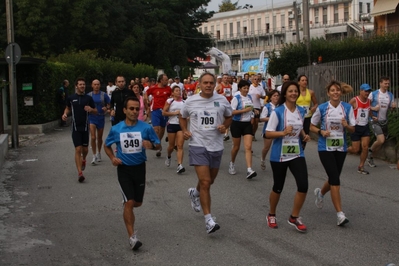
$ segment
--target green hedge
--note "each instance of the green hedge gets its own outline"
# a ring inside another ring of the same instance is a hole
[[[134,77],[156,77],[157,72],[154,67],[143,64],[127,64],[117,60],[108,59],[108,60],[97,58],[94,52],[79,52],[61,55],[56,58],[51,58],[45,63],[38,65],[18,65],[17,72],[17,88],[18,110],[19,125],[36,124],[41,124],[59,119],[59,112],[56,97],[57,90],[61,87],[63,80],[67,79],[71,82],[68,90],[70,96],[74,91],[74,80],[78,77],[84,77],[86,80],[86,84],[90,89],[90,84],[93,79],[99,79],[102,83],[104,89],[108,80],[115,80],[117,75],[122,75],[126,77],[127,82]],[[33,83],[33,91],[22,91],[22,83]],[[34,106],[25,106],[24,99],[27,96],[33,97]],[[8,113],[9,121],[11,121],[9,111]]]

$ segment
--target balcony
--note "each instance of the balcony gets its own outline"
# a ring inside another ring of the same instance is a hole
[[[352,0],[314,0],[309,2],[309,8],[320,7],[332,5],[343,3],[352,3]]]

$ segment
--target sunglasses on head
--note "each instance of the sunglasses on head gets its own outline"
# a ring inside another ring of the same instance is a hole
[[[129,107],[128,109],[132,111],[134,110],[139,111],[140,111],[140,107]]]

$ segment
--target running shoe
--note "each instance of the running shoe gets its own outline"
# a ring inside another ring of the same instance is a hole
[[[273,214],[273,216],[269,214],[266,217],[267,223],[270,228],[277,229],[278,227],[276,220],[276,218]]]
[[[229,174],[234,175],[236,174],[235,165],[234,163],[230,162],[229,167],[229,171],[228,169],[229,173]]]
[[[375,166],[373,158],[368,158],[367,161],[368,165],[373,168],[374,167],[376,167],[376,164]]]
[[[81,170],[84,171],[86,166],[86,160],[82,160]]]
[[[94,155],[92,161],[91,160],[91,165],[96,165],[97,160],[96,155]]]
[[[157,150],[156,155],[158,157],[162,156],[161,155],[161,150]]]
[[[288,223],[293,226],[300,232],[306,232],[307,228],[306,225],[303,224],[301,220],[301,217],[294,218],[290,217],[288,220]]]
[[[170,166],[171,162],[171,158],[167,158],[165,161],[165,164],[168,168]]]
[[[266,169],[266,166],[265,161],[261,160],[261,169],[264,170]]]
[[[213,219],[211,218],[209,218],[206,222],[206,229],[208,234],[212,233],[220,229],[220,228],[219,224],[215,223]]]
[[[96,160],[97,162],[101,162],[102,158],[101,160],[101,153],[97,153],[96,156]]]
[[[85,179],[85,178],[82,173],[82,172],[78,174],[78,179],[79,183],[82,183]]]
[[[343,212],[338,212],[337,215],[337,224],[338,226],[342,226],[349,222],[349,220],[348,220]]]
[[[251,168],[251,170],[247,172],[246,179],[252,179],[252,178],[257,176],[257,173],[253,170]]]
[[[188,190],[189,196],[191,200],[191,204],[192,208],[195,212],[200,212],[201,210],[200,199],[199,195],[198,197],[194,195],[195,188],[189,188]]]
[[[129,243],[132,250],[138,250],[142,245],[142,244],[137,237],[136,234],[133,234],[129,239]]]
[[[226,141],[230,139],[229,135],[225,135],[223,139],[223,141]]]
[[[314,193],[316,197],[315,202],[315,204],[319,209],[323,208],[323,202],[324,198],[321,194],[321,190],[320,188],[316,188],[314,191]]]
[[[358,173],[366,175],[370,173],[367,171],[362,167],[358,167],[357,173],[358,171]]]
[[[177,173],[180,174],[186,171],[185,170],[185,169],[180,163],[177,168]]]

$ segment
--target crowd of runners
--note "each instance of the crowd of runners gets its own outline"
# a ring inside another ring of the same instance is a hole
[[[75,160],[79,182],[83,182],[89,143],[93,154],[91,165],[96,165],[102,160],[101,153],[102,148],[115,166],[124,202],[123,216],[132,250],[136,250],[142,245],[134,230],[135,215],[133,209],[142,205],[146,181],[146,149],[154,150],[157,157],[165,156],[165,167],[172,167],[172,153],[176,153],[176,174],[185,173],[183,148],[185,141],[189,144],[187,164],[194,167],[198,181],[188,192],[194,212],[203,212],[207,234],[221,229],[211,214],[211,186],[215,181],[220,167],[225,142],[232,141],[228,173],[232,175],[239,174],[249,180],[257,176],[254,165],[258,163],[262,171],[266,169],[266,157],[270,149],[270,164],[273,175],[273,185],[269,197],[269,209],[266,218],[269,228],[278,228],[277,217],[277,206],[284,187],[287,170],[291,171],[296,181],[297,191],[293,196],[294,204],[287,222],[301,232],[306,232],[307,228],[299,215],[308,191],[308,172],[304,150],[312,132],[318,135],[318,155],[329,179],[314,190],[316,207],[322,208],[325,194],[330,193],[337,217],[337,225],[342,226],[350,221],[342,210],[340,191],[340,177],[347,153],[361,153],[357,173],[370,174],[365,166],[376,167],[372,155],[382,147],[387,135],[387,117],[389,110],[396,107],[393,95],[389,90],[390,77],[380,77],[379,88],[372,91],[370,84],[361,84],[359,94],[347,103],[341,100],[342,96],[354,90],[350,85],[337,81],[331,81],[324,90],[329,99],[323,103],[318,103],[314,91],[308,88],[308,78],[301,74],[295,82],[287,75],[283,75],[283,84],[275,89],[268,88],[261,74],[232,77],[226,74],[217,77],[210,73],[203,73],[196,82],[189,77],[181,82],[179,76],[172,80],[164,73],[155,80],[147,78],[131,80],[127,87],[124,76],[115,77],[115,85],[109,81],[106,93],[100,90],[100,81],[96,79],[91,82],[92,92],[85,94],[86,84],[84,78],[78,78],[75,83],[76,93],[67,98],[62,120],[66,121],[68,114],[72,116],[72,137],[75,148]],[[252,145],[263,138],[261,160],[254,164]],[[236,163],[242,139],[245,152],[245,165]],[[102,135],[108,113],[112,126],[104,142]],[[256,136],[259,123],[264,123],[260,136]],[[376,141],[370,146],[370,135],[375,133]],[[351,146],[347,142],[346,134],[350,134]],[[168,142],[164,147],[161,140]]]

